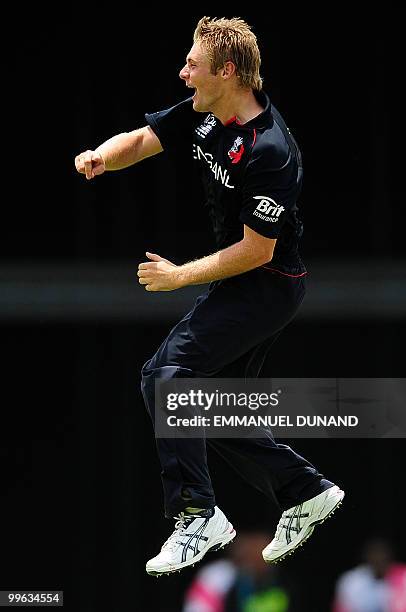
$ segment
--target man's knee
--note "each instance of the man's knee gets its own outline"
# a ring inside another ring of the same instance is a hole
[[[146,362],[145,362],[141,369],[141,376],[143,377],[147,374],[151,367],[152,359],[150,359]]]
[[[141,370],[142,378],[141,385],[143,392],[149,391],[151,389],[155,387],[155,380],[159,379],[163,382],[178,378],[192,378],[196,376],[195,372],[188,368],[173,364],[169,365],[153,358],[145,363]]]
[[[144,394],[152,387],[154,386],[155,379],[160,377],[159,371],[160,367],[159,360],[156,359],[156,355],[146,362],[143,366],[141,370],[141,388]]]

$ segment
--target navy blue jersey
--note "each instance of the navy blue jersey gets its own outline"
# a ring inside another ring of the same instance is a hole
[[[282,272],[295,275],[302,274],[305,270],[298,253],[298,241],[302,232],[302,225],[297,216],[297,200],[301,191],[302,175],[302,163],[299,148],[281,116],[264,92],[259,92],[256,97],[265,110],[246,124],[240,124],[234,116],[225,126],[211,113],[198,113],[193,110],[192,98],[187,99],[168,109],[144,116],[159,139],[164,150],[179,154],[190,151],[199,167],[206,194],[206,203],[212,221],[217,247],[221,249],[242,240],[244,224],[263,236],[277,239],[271,266]]]

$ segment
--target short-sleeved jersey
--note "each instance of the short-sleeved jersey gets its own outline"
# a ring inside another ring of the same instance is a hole
[[[206,202],[212,222],[218,249],[222,249],[242,239],[244,231],[244,224],[263,236],[277,239],[271,267],[291,275],[302,275],[305,269],[298,252],[298,241],[302,233],[302,224],[297,215],[297,200],[301,190],[302,178],[302,166],[300,150],[281,116],[264,92],[256,94],[259,102],[264,108],[263,112],[245,124],[240,124],[235,116],[224,125],[211,113],[198,113],[193,110],[192,98],[187,99],[168,109],[145,115],[147,121],[159,139],[163,148],[179,155],[188,150],[199,167],[206,195]]]

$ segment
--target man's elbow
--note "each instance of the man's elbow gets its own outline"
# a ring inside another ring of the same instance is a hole
[[[252,263],[257,267],[268,263],[272,260],[275,246],[274,242],[277,242],[272,240],[272,244],[257,245],[254,247],[252,246],[249,251],[250,255],[250,258],[252,258]]]
[[[273,247],[269,249],[265,249],[258,254],[258,265],[263,265],[270,262],[272,260],[273,256],[274,249]]]
[[[248,258],[251,259],[253,267],[260,266],[270,262],[273,257],[274,250],[277,240],[276,238],[268,238],[259,234],[247,226],[245,224],[244,229],[244,234],[243,243],[247,250]]]

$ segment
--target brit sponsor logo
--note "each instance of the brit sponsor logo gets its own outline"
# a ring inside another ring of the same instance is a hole
[[[283,206],[277,204],[272,198],[265,196],[254,196],[253,200],[260,200],[256,208],[253,213],[257,217],[264,221],[277,222],[280,215],[285,209]]]
[[[202,139],[206,138],[206,137],[216,125],[217,121],[213,114],[209,114],[204,120],[202,124],[195,129],[195,131]]]
[[[218,162],[213,160],[213,155],[209,153],[205,153],[200,147],[199,145],[193,144],[193,158],[197,160],[202,160],[206,162],[213,173],[216,180],[221,182],[224,186],[230,189],[234,189],[234,185],[230,185],[230,176],[227,169],[222,167]]]
[[[243,138],[239,135],[235,140],[232,147],[231,148],[228,152],[228,156],[232,161],[233,165],[239,162],[244,152]]]

